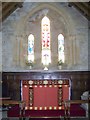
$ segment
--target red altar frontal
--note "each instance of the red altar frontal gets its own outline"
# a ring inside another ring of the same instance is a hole
[[[65,100],[69,100],[70,96],[70,84],[69,80],[63,79],[65,80],[23,80],[22,83],[22,100],[25,101],[26,104],[25,107],[26,110],[57,110],[64,109],[63,102]]]

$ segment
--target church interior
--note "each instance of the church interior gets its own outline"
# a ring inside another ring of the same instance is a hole
[[[24,1],[16,2],[0,2],[0,11],[2,14],[0,17],[0,24],[1,22],[0,31],[0,92],[0,116],[1,120],[40,120],[44,119],[51,120],[90,120],[90,83],[89,60],[89,32],[90,28],[89,24],[90,20],[90,2],[44,2],[28,2]]]

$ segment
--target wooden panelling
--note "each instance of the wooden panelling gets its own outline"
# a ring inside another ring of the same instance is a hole
[[[7,89],[3,89],[2,93],[4,93],[3,97],[4,96],[5,97],[7,96],[13,98],[11,99],[19,100],[20,98],[20,81],[23,80],[53,80],[57,79],[55,80],[62,79],[67,79],[71,80],[71,95],[72,99],[80,99],[81,94],[85,91],[88,90],[90,90],[89,83],[90,85],[90,77],[89,73],[90,73],[89,71],[70,71],[66,72],[64,71],[62,72],[3,72],[2,74],[3,84],[2,88],[3,87]]]

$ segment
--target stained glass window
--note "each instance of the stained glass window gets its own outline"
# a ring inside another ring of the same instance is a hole
[[[50,22],[49,18],[45,16],[42,20],[41,25],[42,32],[41,30],[42,34],[41,32],[42,38],[42,61],[43,65],[47,66],[47,64],[48,66],[50,62],[51,64],[51,56],[50,43]]]
[[[28,37],[28,61],[32,61],[33,63],[34,59],[34,37],[31,33]]]
[[[64,50],[64,36],[61,34],[59,34],[58,37],[58,61],[62,61],[64,64],[65,59]]]

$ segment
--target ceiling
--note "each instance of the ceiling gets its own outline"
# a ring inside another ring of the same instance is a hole
[[[2,2],[2,16],[0,18],[1,23],[2,22],[12,13],[18,8],[24,7],[23,6],[23,2]],[[72,7],[74,7],[84,16],[89,20],[90,20],[90,2],[69,2],[68,5],[69,8],[70,6],[72,10]]]
[[[21,8],[23,3],[24,2],[2,2],[2,18],[0,18],[0,22],[1,20],[2,22],[12,13],[18,8]]]
[[[68,6],[71,7],[73,6],[74,7],[84,16],[89,20],[90,20],[90,2],[69,2]]]

